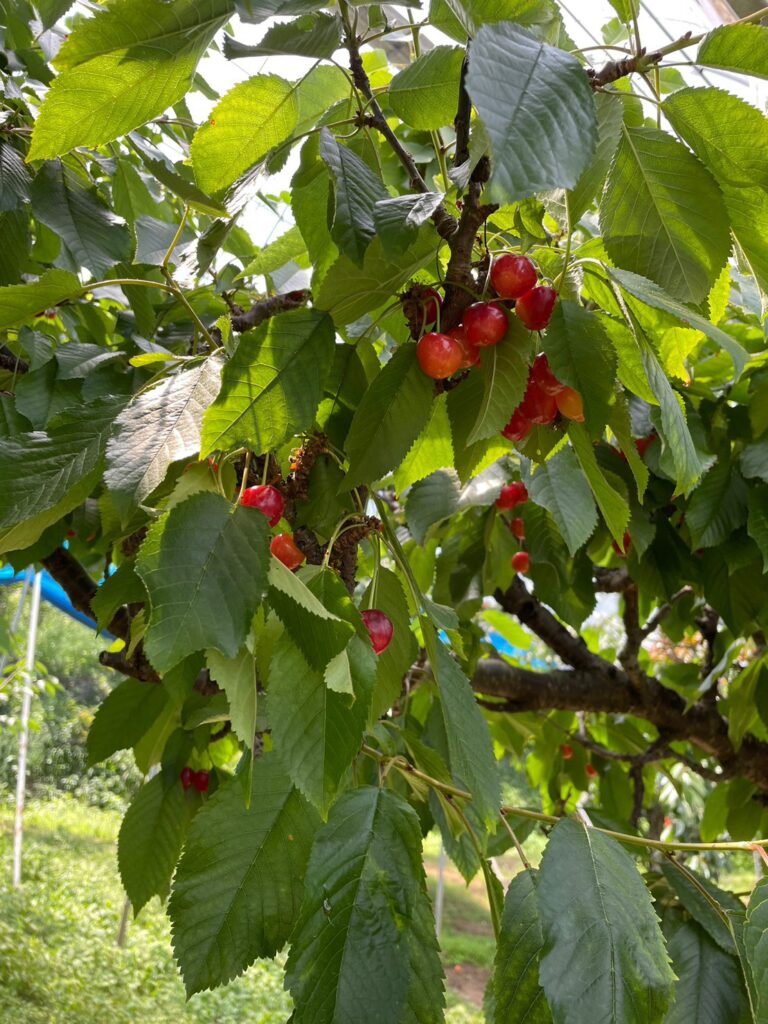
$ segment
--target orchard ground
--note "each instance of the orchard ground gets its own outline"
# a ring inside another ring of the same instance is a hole
[[[116,812],[92,807],[77,799],[32,800],[26,810],[24,856],[24,886],[19,893],[10,888],[13,812],[9,792],[0,806],[0,868],[4,880],[0,887],[0,1023],[7,1024],[135,1024],[136,1020],[150,1024],[284,1024],[291,1004],[282,986],[282,963],[257,962],[239,979],[221,989],[196,995],[188,1004],[171,953],[169,920],[156,899],[129,925],[126,948],[118,949],[115,943],[124,897],[117,870],[116,838],[121,816]],[[493,957],[494,945],[483,884],[478,877],[468,889],[450,861],[446,866],[446,890],[442,944],[448,994],[447,1024],[482,1024],[480,1008]],[[438,841],[431,836],[426,841],[426,864],[433,894],[437,872]],[[516,856],[503,856],[498,863],[507,880],[520,868]]]

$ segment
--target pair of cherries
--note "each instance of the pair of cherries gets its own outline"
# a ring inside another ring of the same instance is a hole
[[[551,369],[546,354],[540,354],[535,360],[530,370],[525,393],[522,401],[513,412],[509,422],[502,431],[502,435],[513,442],[521,442],[526,438],[536,424],[545,425],[553,423],[559,415],[577,422],[584,422],[583,400],[578,392],[558,381]]]
[[[209,772],[205,770],[195,771],[186,765],[180,772],[180,780],[185,791],[193,786],[198,792],[203,793],[207,792],[209,787]]]
[[[461,369],[467,369],[479,363],[479,349],[499,344],[507,333],[509,322],[507,310],[499,302],[477,302],[467,307],[461,324],[447,333],[429,332],[420,339],[417,346],[417,357],[423,373],[435,379],[446,379]],[[515,300],[515,313],[530,330],[544,330],[548,324],[557,298],[557,292],[551,287],[536,286],[537,272],[529,257],[504,254],[495,260],[491,269],[491,284],[500,298]],[[426,325],[436,321],[441,302],[440,294],[429,288],[423,295]]]
[[[241,505],[257,509],[267,516],[270,527],[275,527],[284,514],[285,503],[282,494],[272,485],[258,485],[244,489],[241,499]],[[387,648],[392,639],[394,630],[392,622],[384,612],[376,609],[367,609],[360,614],[371,641],[375,654],[380,654]],[[297,546],[291,534],[282,532],[273,538],[270,545],[271,553],[288,568],[293,571],[305,561],[305,555]]]
[[[502,510],[511,510],[527,503],[529,496],[525,484],[520,481],[514,481],[502,487],[499,497],[496,501],[496,506]],[[511,559],[512,568],[517,572],[524,574],[528,572],[530,567],[530,557],[528,552],[522,550],[514,553]],[[514,536],[522,543],[525,539],[525,523],[521,517],[514,517],[510,524],[510,528]]]

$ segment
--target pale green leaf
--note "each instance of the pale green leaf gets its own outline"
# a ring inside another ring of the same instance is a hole
[[[389,103],[399,118],[411,127],[426,131],[438,129],[451,123],[455,115],[458,102],[460,76],[464,52],[457,48],[446,46],[436,46],[409,64],[392,79],[389,88]]]
[[[354,632],[354,626],[330,610],[325,605],[305,583],[302,577],[312,580],[319,574],[315,567],[302,569],[299,573],[292,573],[278,559],[272,558],[269,569],[270,603],[291,637],[311,666],[322,673],[330,661],[337,656],[347,645]],[[321,590],[325,582],[324,578],[314,584]],[[333,575],[332,570],[324,570],[323,577],[327,573],[329,578]]]
[[[768,27],[752,24],[724,25],[709,33],[700,45],[696,59],[697,64],[768,78]]]
[[[418,658],[418,645],[410,626],[410,614],[403,586],[394,572],[381,566],[376,580],[375,591],[375,607],[385,612],[393,625],[393,636],[389,646],[376,658],[377,676],[368,721],[374,723],[391,707],[401,694],[406,673]],[[373,607],[374,587],[372,580],[363,595],[362,608]]]
[[[585,423],[593,436],[600,432],[608,420],[610,403],[613,397],[615,374],[615,357],[601,324],[597,318],[575,301],[561,300],[556,304],[544,340],[544,348],[554,375],[563,383],[575,389],[583,398]]]
[[[616,96],[598,92],[595,96],[597,115],[598,138],[594,156],[574,187],[567,195],[567,199],[572,224],[576,225],[589,208],[602,187],[619,143],[623,121],[625,101]]]
[[[256,45],[243,43],[229,36],[224,36],[224,56],[231,60],[252,56],[265,56],[291,54],[305,57],[330,58],[340,45],[342,23],[339,16],[317,12],[304,14],[292,21],[272,25]]]
[[[244,646],[234,658],[226,657],[215,649],[209,649],[206,653],[206,663],[212,679],[216,681],[226,694],[233,731],[239,740],[252,749],[256,730],[257,702],[257,682],[254,656]]]
[[[43,274],[37,282],[30,284],[18,284],[0,288],[0,329],[4,329],[24,322],[67,299],[77,297],[84,289],[75,275],[62,270],[53,269]]]
[[[397,492],[401,493],[412,484],[425,478],[438,469],[450,468],[453,464],[453,448],[450,423],[447,411],[447,396],[443,393],[433,402],[429,420],[394,473],[394,481]]]
[[[411,533],[418,544],[423,545],[429,528],[436,523],[449,518],[456,512],[459,506],[460,486],[457,475],[454,470],[440,470],[413,485],[408,495],[405,507],[406,522]]]
[[[307,251],[306,245],[298,226],[292,226],[279,237],[261,249],[256,257],[250,262],[246,266],[238,277],[242,278],[250,276],[271,274],[284,266],[290,261],[305,255]]]

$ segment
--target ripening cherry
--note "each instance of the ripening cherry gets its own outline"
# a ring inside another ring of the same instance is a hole
[[[598,774],[597,770],[591,763],[587,763],[585,767],[585,771],[586,775],[590,778],[595,778]]]
[[[672,825],[672,821],[671,817],[667,815],[664,819],[664,828],[670,828]]]
[[[576,422],[584,422],[584,414],[583,401],[581,395],[575,389],[568,387],[564,387],[555,397],[555,402],[560,413],[566,418]]]
[[[448,332],[449,336],[457,342],[462,350],[462,360],[459,369],[467,369],[480,363],[479,348],[470,342],[465,328],[463,324],[454,328]]]
[[[556,378],[550,367],[547,355],[541,352],[534,361],[530,374],[530,380],[532,380],[541,392],[551,396],[555,396],[563,390],[565,386]]]
[[[631,545],[631,536],[628,531],[624,533],[622,541],[622,547],[620,547],[616,541],[612,541],[612,548],[619,557],[625,557],[627,554]]]
[[[389,645],[393,637],[394,629],[392,622],[384,612],[376,609],[368,609],[361,612],[362,619],[371,641],[375,654],[380,655]]]
[[[643,458],[648,448],[656,439],[656,433],[652,433],[647,436],[635,439],[634,443],[637,451],[640,457]]]
[[[524,551],[518,551],[511,557],[511,565],[515,572],[523,574],[527,573],[529,571],[530,563],[530,558],[528,553]]]
[[[185,790],[189,789],[193,785],[194,773],[192,769],[188,766],[185,766],[180,773],[180,780],[182,785]]]
[[[535,381],[531,378],[528,383],[524,397],[520,407],[522,414],[533,424],[545,425],[554,422],[558,414],[558,405],[555,397],[540,390]]]
[[[526,503],[529,497],[527,489],[525,485],[522,481],[514,481],[502,487],[499,497],[496,499],[496,506],[500,509],[507,510]]]
[[[430,287],[422,292],[419,300],[423,311],[423,320],[425,327],[435,323],[438,317],[438,313],[442,306],[442,298],[438,292]]]
[[[424,335],[419,341],[416,348],[418,362],[423,372],[429,377],[439,380],[452,376],[460,367],[464,358],[464,353],[458,341],[446,334],[431,332]]]
[[[193,784],[196,790],[201,793],[207,792],[209,787],[209,772],[205,770],[200,770],[193,773]]]
[[[497,303],[478,302],[468,307],[464,314],[463,323],[470,343],[476,346],[481,347],[496,345],[503,339],[507,332],[509,325],[507,314],[503,307]]]
[[[532,330],[540,331],[546,328],[550,320],[557,298],[557,292],[553,288],[546,286],[539,286],[533,288],[516,301],[515,311],[525,326]]]
[[[491,284],[501,298],[508,299],[518,299],[536,285],[537,279],[537,273],[534,265],[528,257],[520,255],[504,254],[494,259],[491,271]]]
[[[271,540],[270,548],[271,553],[290,570],[298,568],[305,560],[305,555],[296,544],[291,534],[287,533],[282,533],[277,535]]]
[[[566,744],[561,746],[561,756],[566,760],[570,760],[573,756],[573,748],[569,745]]]
[[[256,508],[267,516],[270,527],[274,527],[283,515],[285,504],[282,494],[274,487],[270,485],[259,485],[247,488],[243,493],[240,502],[243,506]]]
[[[513,442],[521,442],[526,438],[533,428],[533,424],[522,412],[518,406],[513,413],[508,423],[501,432],[504,437]]]
[[[518,540],[523,541],[525,538],[525,521],[520,517],[515,517],[510,524],[510,529],[513,534]]]

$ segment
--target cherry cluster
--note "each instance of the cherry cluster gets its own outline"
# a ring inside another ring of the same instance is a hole
[[[513,442],[522,442],[536,425],[550,425],[561,415],[565,418],[579,422],[584,422],[583,400],[578,392],[558,381],[551,369],[546,355],[542,353],[536,357],[530,369],[525,393],[521,402],[513,412],[509,422],[502,431],[502,435]]]
[[[205,770],[201,770],[195,771],[187,765],[180,771],[180,780],[185,791],[193,786],[198,792],[203,793],[207,792],[209,787],[209,772]]]
[[[529,496],[525,484],[520,481],[514,481],[502,487],[499,497],[496,501],[496,506],[501,510],[512,510],[527,503]],[[515,572],[524,574],[528,572],[530,567],[530,555],[524,550],[520,550],[511,557],[511,565]],[[511,532],[521,544],[525,542],[525,523],[521,517],[517,516],[509,523]]]

